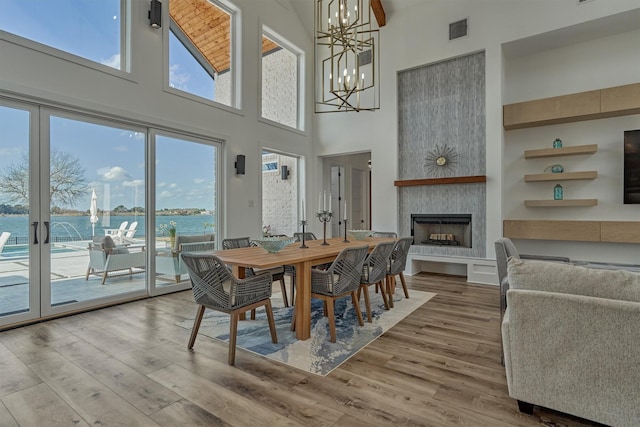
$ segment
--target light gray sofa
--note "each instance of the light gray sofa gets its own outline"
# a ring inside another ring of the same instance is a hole
[[[590,269],[567,264],[561,264],[509,258],[507,270],[510,288],[507,294],[507,307],[502,324],[505,366],[510,396],[518,400],[521,411],[531,413],[534,404],[613,426],[640,426],[640,274],[624,271]]]
[[[215,250],[215,234],[211,234],[193,235],[176,235],[174,246],[170,249],[162,250],[158,250],[156,254],[156,272],[161,275],[168,275],[178,283],[181,281],[181,276],[188,273],[187,269],[181,257],[181,253],[194,252],[210,252]]]

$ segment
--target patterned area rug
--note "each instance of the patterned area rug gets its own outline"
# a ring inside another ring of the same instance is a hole
[[[271,342],[266,315],[263,308],[258,309],[255,320],[239,321],[237,347],[321,376],[326,376],[356,353],[437,294],[410,290],[410,299],[405,299],[400,287],[394,296],[394,309],[386,310],[379,294],[374,293],[371,286],[370,293],[372,308],[372,323],[367,323],[363,300],[361,297],[361,306],[365,323],[365,327],[360,327],[350,298],[343,298],[335,303],[337,343],[330,343],[328,319],[323,316],[323,306],[320,300],[312,300],[311,338],[302,342],[295,338],[295,333],[290,331],[292,308],[284,308],[279,294],[273,294],[272,301],[278,340],[277,345]],[[229,315],[207,309],[199,333],[228,343],[229,336]],[[193,320],[187,320],[176,324],[190,330],[193,325]]]

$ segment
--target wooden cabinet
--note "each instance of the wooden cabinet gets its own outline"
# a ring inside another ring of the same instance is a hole
[[[640,83],[633,84],[554,97],[503,105],[503,125],[505,130],[509,130],[564,123],[635,114],[640,113]]]

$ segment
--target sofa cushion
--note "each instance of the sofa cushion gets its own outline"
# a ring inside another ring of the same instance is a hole
[[[180,245],[187,243],[196,243],[214,241],[216,236],[213,234],[203,234],[201,235],[177,235],[175,240],[175,244],[173,249],[177,251],[180,249]]]
[[[522,289],[572,294],[611,299],[640,302],[640,274],[622,270],[601,270],[582,267],[569,264],[517,259],[512,257],[508,262],[508,278],[511,289]]]

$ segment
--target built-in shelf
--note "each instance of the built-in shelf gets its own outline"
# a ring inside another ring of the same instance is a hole
[[[525,200],[524,204],[527,207],[576,207],[595,206],[599,203],[597,199],[568,199],[563,200]]]
[[[481,183],[486,182],[486,175],[479,176],[465,176],[442,178],[419,179],[411,180],[397,180],[393,182],[396,187],[410,186],[431,185],[461,184],[468,183]]]
[[[568,156],[584,154],[592,154],[597,152],[598,148],[598,144],[592,144],[588,145],[574,146],[558,148],[553,148],[530,150],[526,150],[524,154],[525,159],[544,158],[553,157]]]
[[[617,243],[640,243],[640,221],[583,221],[561,220],[503,220],[503,236],[515,239],[526,239],[560,241],[608,242]]]
[[[529,174],[524,177],[525,182],[552,181],[580,180],[592,180],[598,177],[598,171],[582,171],[580,172],[550,173],[534,174]]]

